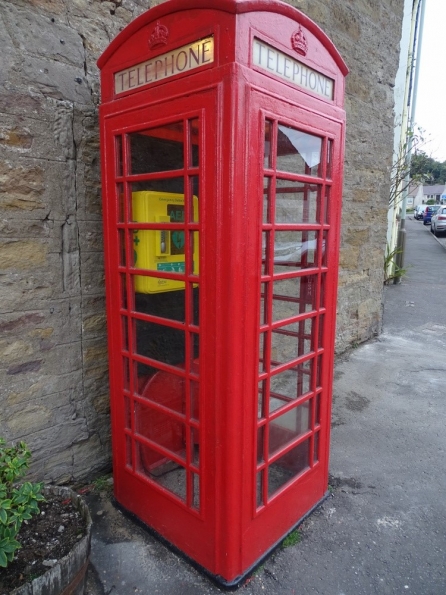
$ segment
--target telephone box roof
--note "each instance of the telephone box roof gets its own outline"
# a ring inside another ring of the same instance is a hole
[[[128,25],[110,44],[99,58],[97,62],[99,69],[103,68],[111,57],[126,40],[147,24],[172,13],[197,9],[217,10],[234,14],[240,14],[252,12],[272,12],[282,15],[298,22],[309,30],[321,43],[327,50],[344,76],[348,75],[348,69],[344,61],[333,43],[321,28],[299,10],[279,0],[171,0],[150,9],[141,15]]]

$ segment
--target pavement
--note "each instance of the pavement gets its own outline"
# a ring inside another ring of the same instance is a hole
[[[424,225],[409,216],[406,222],[407,235],[404,267],[408,269],[400,284],[385,286],[383,331],[380,336],[336,358],[330,463],[331,496],[299,527],[301,539],[297,544],[276,550],[239,590],[245,595],[364,595],[379,594],[446,595],[446,477],[445,462],[446,440],[446,319],[444,303],[446,295],[446,238],[436,239]],[[111,489],[91,492],[86,496],[94,522],[86,595],[208,595],[222,593],[221,589],[113,506]]]

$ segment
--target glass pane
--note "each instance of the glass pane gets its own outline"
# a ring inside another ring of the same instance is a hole
[[[189,350],[190,362],[189,369],[192,374],[199,376],[199,345],[200,337],[198,333],[189,333],[189,339],[190,343]]]
[[[320,175],[321,154],[322,140],[321,138],[280,124],[278,128],[277,145],[277,162],[276,169],[292,173],[316,176]]]
[[[314,439],[313,460],[313,464],[319,461],[319,432],[317,432],[316,434],[315,432]]]
[[[140,174],[174,170],[182,169],[184,164],[184,148],[183,123],[182,121],[129,134],[131,174]]]
[[[115,137],[116,162],[116,176],[119,177],[123,175],[123,162],[122,145],[123,147],[122,140],[122,136],[121,135]]]
[[[322,387],[322,372],[323,360],[323,356],[321,355],[322,356],[318,356],[317,360],[316,375],[316,388],[318,388]]]
[[[322,274],[321,276],[321,280],[319,304],[319,308],[324,308],[326,303],[326,274]]]
[[[281,327],[272,331],[272,340],[271,359],[274,366],[289,362],[310,352],[312,343],[311,340],[313,329],[314,318],[305,320]]]
[[[274,241],[274,272],[281,272],[305,269],[317,266],[317,239],[318,233],[315,231],[276,231]]]
[[[270,274],[270,267],[271,245],[271,232],[262,232],[262,257],[261,274],[267,275]]]
[[[266,324],[268,321],[267,307],[268,301],[268,289],[271,284],[269,283],[261,283],[260,310],[260,325]]]
[[[267,370],[267,357],[265,352],[267,337],[267,333],[260,333],[259,342],[259,372],[262,372]]]
[[[263,506],[264,504],[263,487],[263,480],[264,472],[263,470],[257,473],[257,475],[256,485],[257,485],[256,493],[257,493],[256,501],[257,507]]]
[[[281,179],[276,179],[276,196],[275,223],[315,223],[319,221],[318,210],[318,205],[320,201],[322,186],[314,184],[309,184]]]
[[[153,481],[171,492],[184,501],[186,500],[186,472],[184,468],[175,461],[158,453],[153,449],[143,444],[137,443],[138,471]]]
[[[267,397],[267,388],[266,381],[260,381],[258,385],[258,419],[265,417],[265,409],[266,409],[265,405]]]
[[[297,377],[297,395],[298,397],[305,394],[310,392],[312,390],[311,381],[312,379],[313,359],[311,359],[299,365],[296,367]]]
[[[269,412],[271,413],[290,402],[292,400],[296,399],[297,395],[297,377],[294,369],[290,369],[271,377],[270,386]]]
[[[269,442],[268,449],[269,455],[272,455],[283,447],[299,437],[310,429],[310,400],[291,410],[270,422],[269,431]]]
[[[189,238],[189,254],[192,255],[192,259],[189,259],[188,263],[189,263],[186,267],[187,274],[192,274],[199,275],[199,232],[189,232],[188,236]]]
[[[262,219],[264,223],[272,223],[271,210],[271,199],[272,183],[272,179],[268,177],[264,177],[263,201],[263,219]]]
[[[127,219],[127,212],[124,192],[124,188],[123,184],[117,184],[116,187],[117,198],[118,208],[118,222],[125,222]]]
[[[164,412],[147,407],[138,402],[135,402],[135,433],[145,438],[149,439],[154,443],[173,453],[181,459],[185,459],[185,425],[181,422]],[[164,455],[152,449],[150,455],[142,457],[141,462],[145,470],[149,471],[153,465],[163,459]]]
[[[193,119],[189,120],[189,125],[190,147],[190,158],[191,156],[190,166],[194,167],[198,167],[199,163],[199,121],[197,117]]]
[[[122,338],[122,349],[126,351],[130,350],[129,349],[128,340],[128,321],[127,317],[121,317]]]
[[[311,360],[280,373],[271,376],[270,385],[270,398],[269,409],[271,413],[290,402],[299,398],[311,390],[310,382],[311,378]]]
[[[135,299],[134,310],[139,313],[148,314],[168,319],[182,322],[186,321],[186,299],[185,291],[176,290],[154,293],[135,293]],[[198,284],[188,284],[189,290],[192,296],[187,302],[192,310],[189,313],[189,321],[196,326],[199,327],[199,289]],[[167,280],[155,277],[151,277],[135,276],[136,279],[144,280],[147,284],[150,283],[156,288],[159,282],[160,284]],[[168,280],[170,287],[178,286],[183,289],[185,283],[175,281]],[[140,281],[138,281],[137,288],[140,288]]]
[[[264,454],[265,432],[265,426],[263,425],[258,428],[257,443],[257,462],[261,464],[264,460]]]
[[[127,277],[125,274],[121,274],[120,277],[120,284],[121,302],[121,306],[123,309],[127,309]]]
[[[129,359],[124,357],[123,360],[123,386],[124,390],[130,390],[130,374]]]
[[[150,294],[148,295],[160,294],[163,296],[169,293],[181,293],[184,297],[184,291],[180,292],[179,290],[184,290],[184,281],[179,281],[175,279],[170,279],[162,277],[158,277],[147,275],[134,275],[133,278],[134,289],[137,295],[143,295]],[[163,271],[161,272],[172,273],[175,271]],[[173,315],[171,318],[176,319]]]
[[[326,267],[327,265],[328,255],[328,251],[326,248],[328,245],[328,236],[329,232],[328,231],[324,231],[322,237],[322,253],[321,266]]]
[[[126,233],[124,229],[119,229],[118,231],[119,243],[119,248],[120,260],[119,265],[125,267],[126,265],[127,260],[126,257]]]
[[[321,396],[321,395],[322,394],[318,393],[315,398],[316,398],[315,409],[315,425],[319,425],[321,423],[320,416]]]
[[[198,327],[199,325],[199,315],[200,311],[199,304],[199,284],[189,284],[189,291],[192,290],[192,299],[191,303],[192,307],[192,314],[190,318],[192,324]]]
[[[273,127],[273,123],[267,120],[265,123],[265,127],[264,150],[264,168],[272,168],[271,141]]]
[[[127,429],[131,429],[131,403],[130,399],[126,398],[124,398],[124,422],[125,426]]]
[[[174,465],[167,462],[163,466],[158,469],[158,474],[155,479],[152,472],[151,479],[163,487],[171,492],[183,501],[186,501],[186,470],[181,466],[177,465],[172,469],[170,468]]]
[[[133,462],[132,464],[133,459],[132,454],[132,442],[130,436],[126,435],[125,439],[126,443],[126,465],[130,467],[132,467]]]
[[[324,329],[325,317],[323,314],[319,316],[319,324],[318,343],[318,347],[319,349],[323,347],[324,345]]]
[[[200,416],[199,399],[199,383],[195,381],[190,381],[190,398],[191,402],[190,413],[191,418],[198,421]]]
[[[184,202],[184,177],[169,177],[171,178],[149,180],[147,181],[135,182],[131,184],[131,195],[141,192],[155,193],[159,195],[160,193],[167,193],[176,197],[178,201]],[[161,206],[166,203],[164,194],[159,199],[158,204],[154,198],[153,201],[154,209],[142,211],[142,215],[132,216],[132,221],[154,222],[158,222],[157,215],[167,215],[165,208],[161,210]]]
[[[330,222],[330,203],[331,187],[326,186],[325,190],[324,203],[324,223],[327,224]]]
[[[190,439],[191,450],[190,457],[191,463],[198,469],[200,466],[199,438],[199,429],[191,426],[190,430],[191,434]]]
[[[273,301],[272,305],[273,309],[272,313],[274,322],[280,320],[296,316],[303,313],[312,311],[316,309],[316,289],[317,275],[306,276],[298,277],[275,281],[273,285]]]
[[[185,322],[185,291],[167,291],[163,293],[135,293],[135,311],[139,313],[148,314],[155,316],[178,321]],[[156,284],[157,281],[167,281],[164,279],[141,277],[143,279],[150,280],[150,282]]]
[[[198,201],[199,193],[199,176],[190,176],[189,179],[189,186],[190,196],[193,196],[192,207],[190,210],[188,220],[193,223],[198,223],[200,219],[199,214],[199,199]]]
[[[184,364],[185,356],[185,335],[184,331],[176,329],[156,323],[139,320],[135,320],[136,332],[136,349],[138,355],[147,357],[161,362],[167,364],[175,365],[181,368]]]
[[[270,496],[295,477],[309,466],[308,456],[309,452],[309,438],[269,466],[268,473],[268,495]]]
[[[333,141],[330,139],[328,139],[327,144],[327,162],[326,173],[326,177],[330,179],[332,178],[332,172],[333,166],[332,168],[333,154]]]
[[[178,413],[184,414],[186,407],[185,379],[180,376],[164,371],[159,371],[146,379],[140,375],[140,383],[139,394],[144,398],[168,408]]]
[[[194,473],[192,475],[192,485],[193,495],[192,504],[192,508],[199,510],[200,508],[200,476]]]

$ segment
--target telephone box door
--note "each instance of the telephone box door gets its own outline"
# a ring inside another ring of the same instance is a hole
[[[200,244],[204,245],[203,222],[206,217],[200,196],[206,191],[203,173],[203,156],[206,152],[211,164],[214,148],[207,139],[215,137],[214,124],[215,103],[212,93],[196,94],[193,99],[172,101],[164,103],[161,118],[157,108],[139,108],[105,118],[106,182],[108,195],[115,197],[105,203],[106,231],[111,384],[113,389],[113,438],[116,499],[174,544],[186,533],[192,554],[212,568],[214,551],[210,541],[213,508],[204,505],[208,490],[203,472],[212,453],[211,445],[206,449],[202,428],[205,418],[213,419],[199,402],[204,366],[210,372],[212,364],[200,355],[200,345],[204,337],[203,323]],[[208,180],[213,176],[211,166],[208,172]]]
[[[343,131],[340,123],[317,115],[303,108],[256,91],[251,91],[249,144],[260,157],[249,178],[259,180],[259,248],[257,257],[258,285],[258,373],[256,487],[255,518],[247,529],[246,547],[260,550],[280,536],[322,499],[327,490],[332,377],[338,265],[341,182],[339,167],[343,150]]]

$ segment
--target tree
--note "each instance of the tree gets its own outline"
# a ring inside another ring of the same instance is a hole
[[[430,157],[423,151],[419,150],[414,153],[411,158],[411,168],[410,172],[411,178],[418,178],[423,179],[426,183],[431,185],[438,184],[446,184],[446,161],[442,162],[437,161],[431,157]]]

